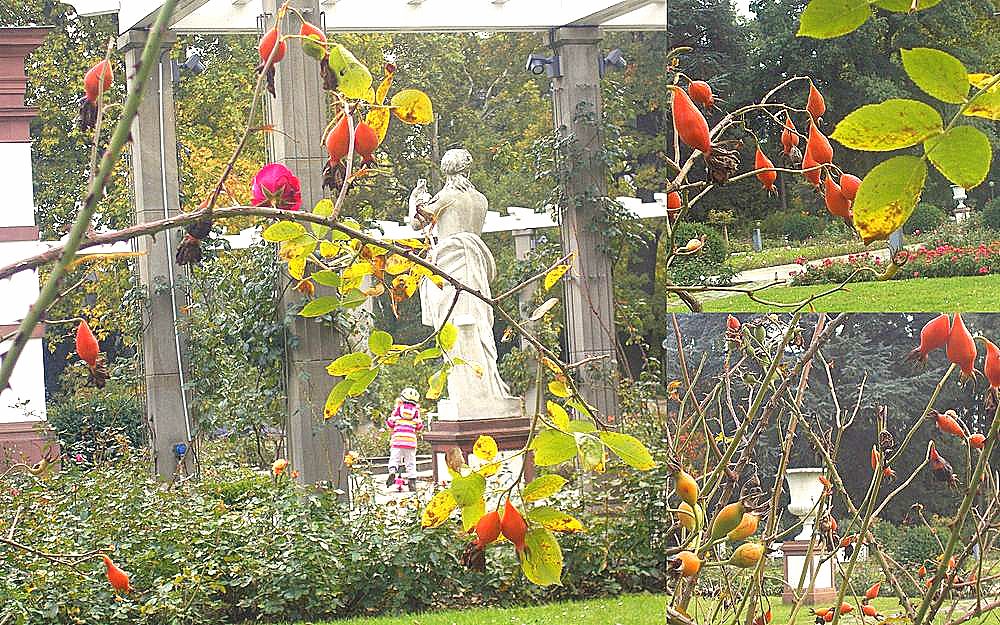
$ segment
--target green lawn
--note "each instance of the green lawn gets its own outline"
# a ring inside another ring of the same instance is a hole
[[[878,282],[866,282],[850,284],[847,289],[824,297],[814,303],[815,310],[833,312],[938,312],[947,311],[992,312],[1000,311],[1000,275],[947,278],[924,278]],[[707,300],[704,304],[705,312],[759,312],[783,309],[769,307],[751,300],[744,294]],[[758,293],[759,297],[775,302],[790,303],[800,301],[814,294],[831,288],[835,285],[814,285],[797,287],[774,287]],[[671,311],[682,312],[688,310],[683,305],[671,306]]]
[[[741,255],[731,256],[728,263],[734,270],[739,271],[794,263],[795,259],[800,257],[811,260],[854,253],[862,251],[866,248],[860,240],[846,242],[806,244],[799,246],[775,247],[766,247],[760,252],[751,252]]]
[[[330,621],[324,625],[658,625],[664,622],[663,608],[668,598],[664,595],[638,594],[609,599],[555,603],[539,606],[516,608],[487,608],[438,612],[391,617],[358,618]],[[772,598],[771,610],[774,624],[784,624],[790,613],[790,607],[782,604],[780,598]],[[891,615],[900,611],[898,602],[891,598],[880,598],[873,603],[882,614]],[[814,617],[810,616],[808,608],[802,608],[797,615],[795,625],[812,625]],[[707,601],[698,606],[693,605],[690,612],[697,622],[711,604]],[[849,618],[844,620],[845,624],[859,624],[861,619]],[[974,624],[986,619],[978,619],[970,622]]]

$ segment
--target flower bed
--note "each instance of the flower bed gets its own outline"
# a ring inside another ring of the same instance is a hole
[[[899,253],[899,259],[905,261],[892,279],[905,279],[925,277],[948,277],[985,275],[1000,272],[1000,240],[968,247],[961,247],[944,244],[934,247],[923,247],[913,250],[905,250]],[[887,261],[866,252],[849,256],[844,260],[825,259],[809,263],[803,262],[804,270],[792,275],[792,285],[805,285],[843,282],[858,268],[870,267],[880,274],[884,273]],[[876,274],[866,272],[856,276],[855,281],[870,281],[875,279]]]

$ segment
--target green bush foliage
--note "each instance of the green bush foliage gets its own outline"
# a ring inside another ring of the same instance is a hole
[[[933,205],[921,202],[915,208],[911,216],[904,225],[904,233],[911,235],[917,233],[928,232],[933,230],[945,222],[948,218],[947,214],[941,209]]]

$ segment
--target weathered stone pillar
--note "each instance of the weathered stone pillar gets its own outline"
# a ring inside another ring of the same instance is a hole
[[[190,470],[191,462],[178,463],[175,451],[177,444],[191,445],[192,431],[185,388],[185,346],[176,326],[183,295],[175,286],[175,274],[183,269],[174,262],[178,236],[174,233],[163,233],[154,238],[144,237],[137,239],[139,276],[147,297],[143,313],[142,347],[147,419],[149,423],[156,474],[162,479],[169,480]],[[169,53],[176,40],[176,34],[169,31],[164,35],[159,65],[150,73],[143,98],[133,124],[131,157],[135,192],[134,203],[137,224],[159,220],[180,213],[172,76]],[[118,44],[124,56],[129,92],[135,88],[134,72],[139,63],[148,35],[146,30],[135,29],[121,35]]]
[[[4,208],[0,212],[0,266],[40,252],[39,231],[35,224],[33,198],[31,144],[29,125],[38,110],[23,106],[26,87],[25,57],[40,45],[50,28],[1,28],[0,33],[0,161],[3,165]],[[49,440],[44,421],[46,414],[43,361],[43,325],[39,323],[21,354],[7,388],[0,391],[0,471],[10,464],[20,462],[32,464],[41,459]],[[37,298],[39,289],[37,271],[24,271],[0,282],[0,358],[10,345],[3,337],[12,336],[30,306]],[[49,453],[58,456],[58,448]]]
[[[297,317],[292,325],[287,354],[287,398],[288,417],[287,440],[290,460],[304,483],[326,482],[347,492],[347,473],[343,465],[344,443],[334,424],[325,422],[323,412],[325,401],[334,381],[325,371],[326,366],[341,353],[341,341],[333,328],[317,320]],[[288,41],[286,56],[275,67],[275,85],[277,97],[271,101],[271,115],[275,130],[270,136],[273,158],[291,168],[301,182],[303,210],[309,210],[323,197],[322,172],[327,157],[323,143],[323,133],[328,120],[327,98],[323,91],[318,62],[304,54],[298,41]],[[319,0],[293,0],[290,4],[315,24],[319,24]],[[299,18],[289,12],[282,27],[282,33],[298,33],[300,25]],[[265,11],[273,17],[280,2],[276,0],[265,0]],[[288,305],[298,301],[299,295],[292,290],[283,304]]]
[[[527,229],[525,230],[516,230],[512,232],[515,245],[515,258],[519,261],[527,260],[533,248],[533,230]],[[532,311],[533,296],[538,287],[528,287],[523,289],[518,293],[519,309],[522,319],[526,319]],[[537,399],[537,386],[532,382],[525,388],[524,399],[526,414],[535,414]],[[522,336],[521,341],[521,348],[527,354],[535,354],[535,348]],[[537,367],[537,360],[532,359],[526,362],[534,363]],[[534,380],[533,368],[528,373]]]
[[[552,79],[555,128],[561,137],[570,138],[558,156],[566,199],[561,209],[560,224],[563,252],[576,252],[573,271],[565,282],[566,327],[569,362],[576,362],[590,358],[601,358],[577,370],[581,376],[581,390],[586,400],[598,408],[603,415],[617,415],[618,401],[614,377],[617,373],[611,263],[607,252],[608,240],[596,221],[603,209],[599,202],[606,194],[606,174],[601,155],[602,139],[600,130],[601,102],[598,62],[602,37],[597,27],[563,27],[550,33],[549,45],[559,58],[559,73]]]

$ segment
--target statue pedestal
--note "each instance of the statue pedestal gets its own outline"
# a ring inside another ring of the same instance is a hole
[[[814,545],[812,556],[808,554],[810,541],[791,540],[783,543],[781,549],[783,553],[785,587],[781,597],[784,604],[791,604],[797,601],[796,593],[805,568],[805,573],[802,592],[805,596],[804,604],[808,605],[823,604],[836,600],[838,594],[835,587],[833,559],[822,562],[825,552],[819,544]],[[815,582],[811,591],[807,588],[815,573]]]
[[[451,481],[445,460],[446,451],[454,447],[459,447],[467,457],[471,457],[475,441],[482,435],[489,435],[496,440],[501,456],[512,455],[524,447],[527,441],[530,430],[530,419],[524,416],[475,419],[447,420],[440,418],[433,422],[431,429],[424,434],[424,439],[431,444],[432,449],[434,482]],[[534,478],[533,454],[529,453],[518,458],[514,463],[525,462],[524,478],[527,482]],[[520,465],[511,467],[515,474],[520,470]]]

